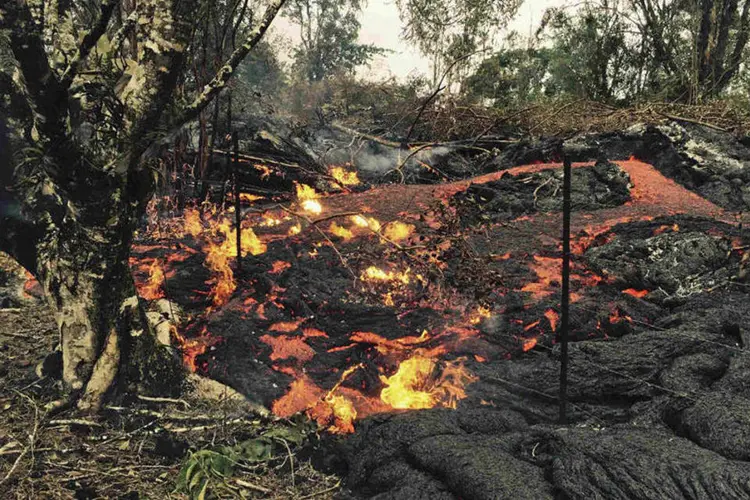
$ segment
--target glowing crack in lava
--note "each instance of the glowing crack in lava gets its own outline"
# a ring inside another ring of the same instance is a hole
[[[539,304],[538,317],[514,320],[518,330],[512,350],[504,351],[490,342],[482,327],[497,323],[504,312],[502,301],[489,304],[441,279],[448,263],[454,244],[434,213],[435,204],[450,211],[449,198],[472,184],[487,183],[506,175],[526,174],[560,167],[556,164],[537,164],[498,172],[470,180],[438,185],[385,185],[359,193],[322,194],[307,184],[296,183],[296,200],[287,211],[275,210],[248,216],[242,227],[242,253],[259,256],[266,274],[237,282],[234,274],[236,235],[231,216],[212,210],[187,209],[172,231],[204,256],[203,264],[211,273],[208,295],[211,306],[202,314],[201,321],[234,307],[259,330],[257,361],[290,378],[287,386],[271,405],[273,413],[284,418],[303,411],[330,432],[353,432],[356,421],[374,413],[440,407],[455,408],[467,395],[476,379],[471,363],[495,361],[530,350],[558,330],[559,319],[554,300],[560,285],[559,213],[537,213],[516,219],[507,239],[488,236],[487,262],[524,268],[523,278],[494,293],[499,297],[512,292],[524,298],[524,309]],[[573,302],[582,298],[585,289],[607,283],[607,279],[586,268],[581,257],[589,247],[613,237],[612,229],[616,224],[678,214],[689,214],[723,218],[722,210],[666,178],[649,165],[634,160],[618,163],[632,179],[631,201],[622,206],[573,215]],[[347,276],[349,285],[340,299],[391,311],[399,319],[415,311],[430,311],[438,323],[429,327],[389,330],[387,336],[373,331],[357,331],[347,317],[342,317],[336,336],[319,322],[319,310],[301,318],[287,309],[287,287],[306,287],[302,280],[319,273],[318,269],[331,269]],[[221,341],[222,331],[198,326],[173,332],[190,370],[202,370],[208,362],[207,349]],[[163,290],[163,264],[179,262],[168,253],[166,257],[133,259],[143,298],[156,298]],[[356,173],[334,166],[328,173],[342,185],[355,185]],[[633,321],[624,311],[613,306],[601,320],[612,325]],[[651,291],[629,288],[621,291],[634,299],[644,299]],[[276,255],[271,244],[281,243],[289,256]],[[657,228],[654,232],[679,231],[677,224]],[[252,289],[261,278],[268,283],[261,293]],[[319,268],[300,269],[317,262]]]

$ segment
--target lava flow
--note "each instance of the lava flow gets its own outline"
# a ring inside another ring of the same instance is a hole
[[[338,194],[327,195],[304,183],[296,183],[296,199],[287,206],[244,213],[240,237],[244,274],[237,275],[237,235],[232,210],[221,211],[218,207],[187,208],[181,217],[165,221],[160,230],[145,233],[131,260],[143,299],[166,298],[165,278],[181,282],[168,288],[195,290],[179,301],[194,317],[173,335],[183,350],[186,366],[209,374],[231,372],[234,368],[220,365],[243,355],[269,369],[275,384],[247,380],[247,385],[271,392],[247,395],[269,401],[273,412],[283,418],[303,411],[331,432],[352,432],[356,421],[374,413],[442,407],[454,408],[469,394],[477,376],[471,367],[552,345],[559,323],[558,304],[561,266],[558,212],[532,212],[481,225],[466,223],[453,198],[475,185],[544,173],[561,167],[557,164],[541,164],[514,168],[466,181],[437,185],[386,185],[355,194],[341,188],[359,184],[357,173],[341,166],[328,170]],[[648,164],[633,160],[617,164],[630,177],[628,202],[573,214],[572,302],[577,303],[598,287],[613,286],[606,269],[590,269],[583,256],[589,248],[617,239],[617,225],[684,214],[724,219],[722,210],[665,177]],[[627,311],[615,304],[603,304],[590,328],[623,327],[632,321]],[[627,288],[620,294],[633,300],[644,299],[651,290]],[[676,223],[655,225],[654,234],[681,230]],[[244,203],[263,203],[257,197],[245,198]],[[592,164],[575,164],[577,170]]]

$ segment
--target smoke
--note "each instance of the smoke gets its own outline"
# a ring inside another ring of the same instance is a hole
[[[324,129],[315,133],[313,149],[319,152],[320,160],[325,164],[340,164],[349,163],[355,166],[362,177],[374,180],[400,167],[405,175],[414,174],[425,168],[421,163],[432,165],[453,151],[451,147],[441,146],[426,148],[412,155],[410,150],[387,146],[370,140],[355,138],[334,130]]]

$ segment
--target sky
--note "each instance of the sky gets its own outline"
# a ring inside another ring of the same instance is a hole
[[[393,51],[386,55],[376,57],[368,70],[360,72],[368,77],[379,80],[395,77],[402,81],[413,75],[431,75],[429,61],[412,46],[400,38],[403,27],[395,0],[370,0],[361,15],[360,42],[374,45]],[[509,25],[506,31],[515,30],[527,35],[531,27],[536,27],[544,11],[549,7],[562,5],[566,0],[525,0],[516,17]],[[292,45],[299,40],[296,27],[285,18],[275,20],[276,34],[289,38]]]

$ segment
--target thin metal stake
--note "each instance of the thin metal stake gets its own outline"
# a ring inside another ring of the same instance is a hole
[[[570,266],[570,230],[571,208],[571,162],[567,155],[563,154],[563,224],[562,247],[563,251],[562,260],[562,285],[561,308],[561,320],[559,340],[561,344],[561,367],[559,385],[559,421],[564,425],[567,421],[567,393],[569,356],[568,352],[569,330],[569,288]]]
[[[234,153],[233,164],[234,196],[235,215],[236,235],[237,267],[238,272],[242,272],[242,264],[241,219],[242,219],[241,212],[240,198],[239,181],[239,153],[238,138],[235,131],[232,135]]]

